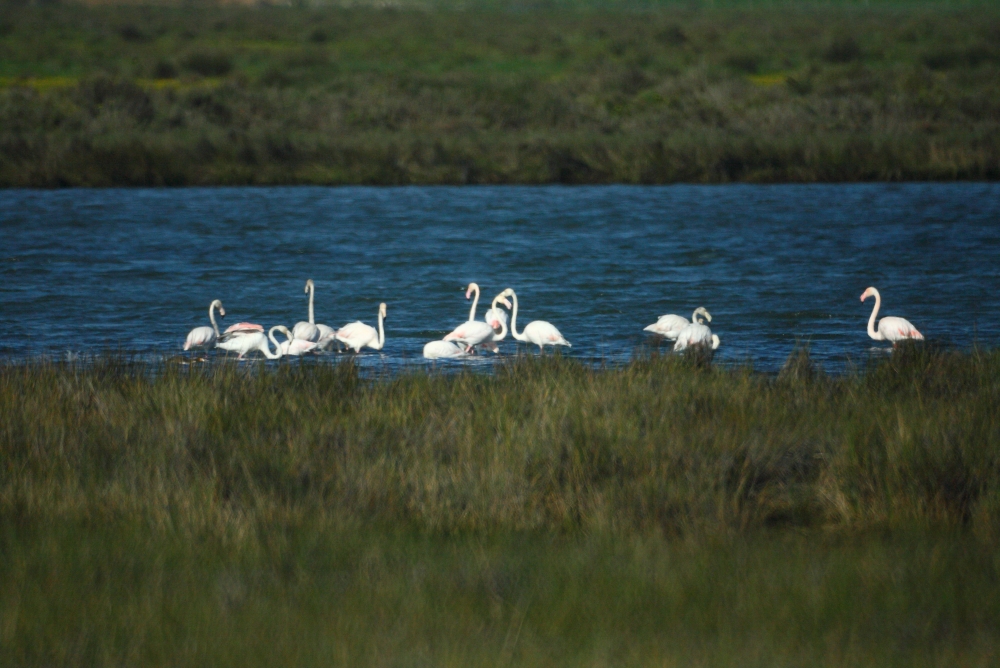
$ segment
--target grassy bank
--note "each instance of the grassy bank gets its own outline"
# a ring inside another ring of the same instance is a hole
[[[1000,12],[993,4],[875,3],[867,7],[854,4],[697,5],[513,7],[484,4],[468,9],[291,8],[10,6],[0,21],[0,186],[282,183],[545,183],[907,180],[911,179],[996,179],[1000,174]]]
[[[797,354],[777,378],[656,356],[613,370],[594,370],[560,358],[518,360],[489,375],[416,373],[383,379],[362,379],[352,365],[165,367],[153,369],[111,358],[86,367],[26,363],[0,368],[0,657],[5,665],[215,664],[226,665],[989,665],[1000,641],[997,544],[1000,521],[1000,353],[944,353],[914,348],[858,374],[827,378]]]

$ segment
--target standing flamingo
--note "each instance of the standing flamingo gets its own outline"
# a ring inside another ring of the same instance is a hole
[[[367,346],[378,351],[383,348],[385,339],[383,325],[383,321],[386,316],[386,303],[380,303],[378,317],[378,330],[360,321],[348,324],[336,331],[335,336],[336,341],[343,343],[349,348],[353,348],[355,353],[359,352],[362,347]]]
[[[274,337],[274,331],[280,328],[287,330],[281,326],[275,326],[270,329],[266,338],[262,330],[250,329],[236,330],[232,332],[223,333],[220,337],[217,347],[226,350],[238,353],[238,359],[242,359],[247,354],[254,351],[259,351],[268,359],[279,359],[282,355],[281,346]],[[271,353],[268,344],[268,339],[275,347],[277,353]]]
[[[720,340],[718,336],[713,334],[709,327],[699,322],[692,322],[679,332],[673,348],[674,352],[679,352],[689,348],[702,347],[709,347],[713,350],[717,349],[720,344]]]
[[[212,327],[204,326],[196,327],[189,332],[183,350],[187,351],[193,348],[214,348],[217,341],[220,335],[219,330],[214,317],[214,310],[218,308],[220,317],[225,317],[225,310],[220,300],[217,299],[212,301],[209,307],[209,316]]]
[[[875,340],[888,340],[895,346],[897,342],[909,339],[924,340],[923,336],[910,322],[903,318],[890,316],[884,317],[880,320],[876,329],[875,322],[881,304],[880,295],[877,289],[869,286],[861,295],[860,299],[863,303],[869,296],[875,296],[874,308],[869,319],[867,331],[869,336]]]
[[[293,328],[292,335],[294,338],[308,341],[317,342],[324,338],[333,336],[334,332],[333,328],[326,325],[315,323],[314,314],[314,300],[315,284],[311,278],[306,281],[304,292],[309,292],[308,318],[308,322],[302,321],[296,323]]]
[[[443,341],[451,341],[465,345],[468,353],[472,348],[481,344],[491,343],[495,340],[500,340],[506,335],[506,331],[498,338],[493,326],[483,321],[475,321],[475,310],[479,300],[480,288],[476,283],[470,283],[467,289],[466,296],[467,300],[474,293],[475,297],[470,310],[469,320],[461,324],[444,337]],[[502,292],[494,301],[491,311],[497,310],[496,305],[499,300],[509,305]],[[496,345],[489,346],[496,353]]]
[[[518,333],[516,326],[516,319],[518,311],[518,298],[513,289],[509,288],[500,293],[506,297],[511,297],[513,301],[513,309],[511,315],[510,332],[516,340],[532,343],[539,346],[541,353],[545,345],[564,345],[571,348],[570,343],[564,338],[556,327],[547,321],[532,321],[525,326],[522,332]]]
[[[708,311],[703,307],[699,307],[693,312],[690,322],[682,316],[671,314],[660,316],[657,322],[644,328],[644,330],[658,335],[671,340],[676,340],[682,330],[690,324],[700,322],[699,316],[704,316],[705,320],[711,323],[712,318]]]

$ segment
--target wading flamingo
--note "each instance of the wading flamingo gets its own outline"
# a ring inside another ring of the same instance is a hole
[[[673,349],[676,353],[690,348],[701,347],[710,347],[713,351],[719,347],[720,341],[718,336],[712,333],[709,327],[699,322],[692,322],[679,332]]]
[[[274,331],[280,328],[287,330],[281,326],[276,326],[271,328],[266,338],[262,331],[254,329],[244,330],[239,330],[222,334],[217,345],[218,348],[238,353],[238,359],[242,359],[247,354],[254,351],[259,351],[268,359],[279,359],[282,355],[281,346],[274,337]],[[273,343],[277,352],[272,354],[268,345],[268,340]]]
[[[214,348],[217,341],[220,335],[218,327],[215,320],[214,312],[217,308],[221,317],[225,317],[225,310],[220,300],[217,299],[212,301],[209,307],[209,316],[212,327],[204,326],[196,327],[189,332],[183,350],[187,351],[193,348]]]
[[[306,281],[304,292],[309,292],[308,318],[308,322],[302,321],[296,323],[292,330],[292,334],[293,338],[309,341],[316,342],[334,335],[334,330],[330,326],[315,323],[314,314],[314,298],[315,286],[312,278]]]
[[[528,323],[520,334],[516,327],[516,319],[518,311],[518,299],[513,289],[508,288],[500,294],[506,297],[511,297],[513,301],[510,326],[510,332],[515,340],[532,343],[539,346],[541,353],[545,345],[555,346],[560,345],[571,347],[570,343],[564,338],[556,327],[549,322],[537,320]]]
[[[379,351],[383,348],[385,339],[383,325],[383,321],[386,317],[386,303],[380,303],[378,317],[378,330],[360,321],[348,324],[336,331],[335,339],[358,353],[362,347],[366,346]]]
[[[698,307],[693,313],[690,321],[682,316],[671,314],[660,316],[657,322],[644,328],[644,331],[650,332],[658,335],[670,340],[676,340],[682,330],[690,324],[700,322],[699,316],[703,316],[707,322],[711,322],[712,318],[708,311],[703,307]]]
[[[449,341],[438,340],[429,342],[423,347],[423,357],[427,359],[438,359],[461,358],[469,356],[464,347]]]
[[[875,322],[881,304],[880,295],[877,289],[869,286],[862,294],[860,298],[863,303],[870,295],[875,297],[874,308],[869,319],[867,331],[869,336],[875,340],[886,340],[892,342],[894,346],[897,342],[909,339],[918,340],[924,340],[923,336],[910,322],[903,318],[890,316],[884,317],[880,320],[876,329]]]
[[[282,356],[298,356],[319,351],[319,343],[297,338],[285,327],[279,325],[274,328],[286,336],[286,341],[281,342],[279,346]]]
[[[492,326],[486,322],[475,320],[475,312],[480,294],[480,287],[475,283],[470,283],[466,292],[467,300],[474,293],[475,297],[470,309],[469,320],[457,327],[442,339],[447,342],[451,341],[465,345],[467,353],[477,345],[492,342],[497,335]],[[491,311],[497,310],[496,305],[499,300],[509,304],[502,293],[494,300]],[[490,346],[496,353],[496,346]]]

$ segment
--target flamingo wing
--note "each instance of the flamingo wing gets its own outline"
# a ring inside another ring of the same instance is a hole
[[[320,331],[316,325],[305,321],[300,321],[295,324],[292,331],[292,337],[295,339],[314,342],[319,340],[321,336]]]
[[[900,317],[888,316],[881,319],[878,325],[878,331],[882,334],[885,339],[895,343],[895,342],[909,339],[920,340],[924,339],[923,335],[907,320]]]
[[[424,358],[429,359],[440,359],[466,357],[467,355],[465,349],[453,342],[440,340],[441,341],[432,341],[424,345],[423,354]]]
[[[255,332],[263,332],[264,330],[263,326],[258,324],[243,322],[239,323],[236,323],[227,328],[224,332],[225,334]]]
[[[474,346],[492,339],[494,332],[493,328],[485,322],[477,321],[467,321],[453,330],[453,331],[444,337],[443,341],[454,341],[463,343],[469,346]]]
[[[209,347],[215,344],[216,337],[215,332],[212,327],[202,326],[191,330],[188,335],[183,349],[186,351],[192,348],[196,348]]]
[[[337,331],[335,335],[335,339],[352,348],[357,352],[365,345],[378,335],[376,330],[372,327],[360,321],[357,321],[346,325]]]

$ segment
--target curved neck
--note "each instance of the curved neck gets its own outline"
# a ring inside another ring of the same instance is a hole
[[[309,324],[314,324],[314,285],[310,282],[307,286],[309,293],[308,320]]]
[[[211,302],[209,309],[209,315],[212,327],[214,332],[217,339],[220,335],[219,329],[214,316],[215,302]]]
[[[511,322],[510,331],[514,339],[525,342],[526,338],[523,334],[518,333],[516,326],[516,320],[518,309],[518,299],[516,293],[511,289],[511,296],[513,303],[513,307],[511,315]]]
[[[268,333],[268,338],[274,345],[277,352],[275,353],[271,353],[266,341],[262,342],[260,349],[267,359],[279,359],[282,355],[281,347],[274,337],[274,332],[278,327],[272,327]]]
[[[880,308],[880,296],[878,292],[874,291],[875,302],[873,310],[869,319],[867,331],[871,338],[877,340],[882,340],[883,336],[875,330],[875,323],[878,312]]]
[[[475,320],[475,315],[480,295],[480,290],[478,285],[473,284],[473,290],[475,295],[470,311],[469,320],[471,321]]]
[[[699,317],[701,314],[700,309],[701,308],[697,309],[692,313],[691,320],[692,323],[698,323],[700,322]]]
[[[495,334],[493,340],[498,341],[502,340],[507,336],[508,331],[505,319],[499,318],[501,325],[501,333],[498,335]],[[491,310],[498,310],[498,306],[497,306],[500,296],[498,295],[493,301],[491,306]]]

